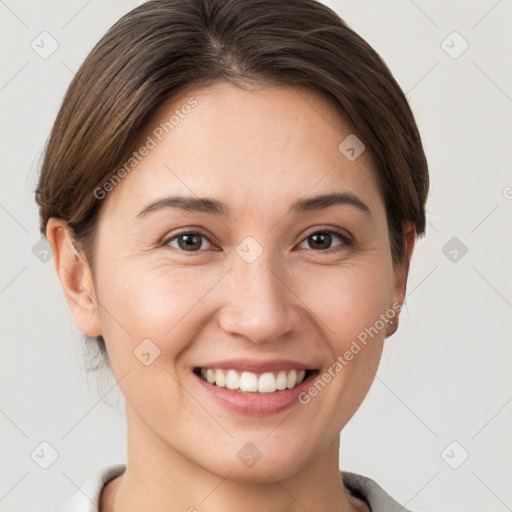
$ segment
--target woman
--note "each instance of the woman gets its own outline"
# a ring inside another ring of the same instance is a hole
[[[378,367],[385,339],[396,331],[416,236],[424,235],[428,172],[420,136],[404,95],[381,58],[330,9],[312,0],[273,2],[258,0],[158,0],[143,4],[120,19],[95,46],[72,81],[59,112],[47,146],[36,196],[40,208],[41,230],[51,243],[57,273],[76,326],[101,348],[125,398],[128,435],[127,463],[101,469],[57,511],[224,511],[237,509],[282,511],[325,510],[385,512],[404,509],[369,477],[339,470],[340,433],[366,396]]]

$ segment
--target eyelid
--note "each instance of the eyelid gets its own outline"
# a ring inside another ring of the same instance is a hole
[[[186,226],[183,228],[178,228],[178,232],[168,232],[162,236],[159,243],[164,244],[171,239],[181,235],[192,234],[199,234],[209,239],[209,235],[205,233],[204,229],[198,226]]]
[[[310,231],[306,232],[306,235],[302,237],[301,242],[310,236],[316,233],[325,232],[331,232],[335,234],[340,237],[347,242],[353,243],[354,239],[352,235],[347,231],[341,228],[339,228],[324,226],[326,227],[316,227],[311,229]]]

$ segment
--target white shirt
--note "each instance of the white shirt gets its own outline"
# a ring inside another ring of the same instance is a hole
[[[105,467],[95,473],[81,486],[80,490],[67,500],[60,506],[51,512],[99,512],[99,499],[104,486],[111,480],[117,477],[125,471],[126,464],[117,464]],[[341,471],[342,480],[346,490],[352,495],[365,501],[369,506],[371,512],[412,512],[403,507],[384,491],[374,480],[355,473],[345,471]]]

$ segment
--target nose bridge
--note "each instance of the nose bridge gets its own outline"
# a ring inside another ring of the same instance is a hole
[[[229,279],[230,283],[221,316],[221,325],[226,332],[243,336],[257,343],[269,342],[283,336],[298,324],[299,315],[293,293],[289,289],[283,276],[272,252],[259,249],[253,241],[247,239],[246,244],[241,243],[233,260],[233,264]]]

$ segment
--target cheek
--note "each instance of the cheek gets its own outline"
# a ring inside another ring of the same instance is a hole
[[[317,270],[313,280],[309,274],[307,281],[298,283],[300,292],[298,294],[309,309],[313,311],[320,320],[331,343],[338,353],[362,332],[374,325],[390,306],[389,302],[392,292],[391,267],[383,260],[374,255],[366,260],[351,264],[343,264],[336,267],[321,267]],[[382,331],[381,321],[378,325]]]
[[[149,339],[158,347],[164,359],[171,360],[180,354],[195,337],[195,329],[200,329],[202,325],[197,316],[200,311],[200,301],[219,280],[217,273],[196,268],[181,268],[166,266],[157,269],[141,265],[131,265],[122,268],[120,264],[115,271],[109,273],[104,271],[98,278],[99,295],[104,307],[100,308],[102,329],[113,360],[123,359],[127,363],[133,352],[143,340]],[[115,267],[112,265],[105,265],[104,269]]]
[[[316,271],[314,279],[309,276],[307,285],[303,285],[298,294],[317,319],[316,324],[322,331],[330,356],[318,379],[325,379],[325,385],[312,385],[310,397],[321,396],[315,405],[335,416],[334,423],[342,428],[356,411],[366,395],[372,383],[380,361],[387,327],[386,312],[390,313],[390,299],[392,295],[391,260],[386,259],[386,253],[375,253],[352,264],[345,264]],[[328,392],[319,391],[325,386]],[[314,402],[315,398],[309,398]]]
[[[152,269],[131,264],[110,273],[106,272],[98,276],[99,290],[103,305],[101,317],[102,328],[113,373],[118,379],[123,378],[120,387],[128,402],[144,417],[150,417],[160,410],[182,410],[182,420],[188,413],[184,407],[180,383],[182,375],[175,370],[181,356],[198,337],[203,324],[200,320],[198,305],[201,299],[219,279],[203,275],[197,279],[191,279],[191,273],[181,269]],[[106,264],[104,269],[114,267]]]

